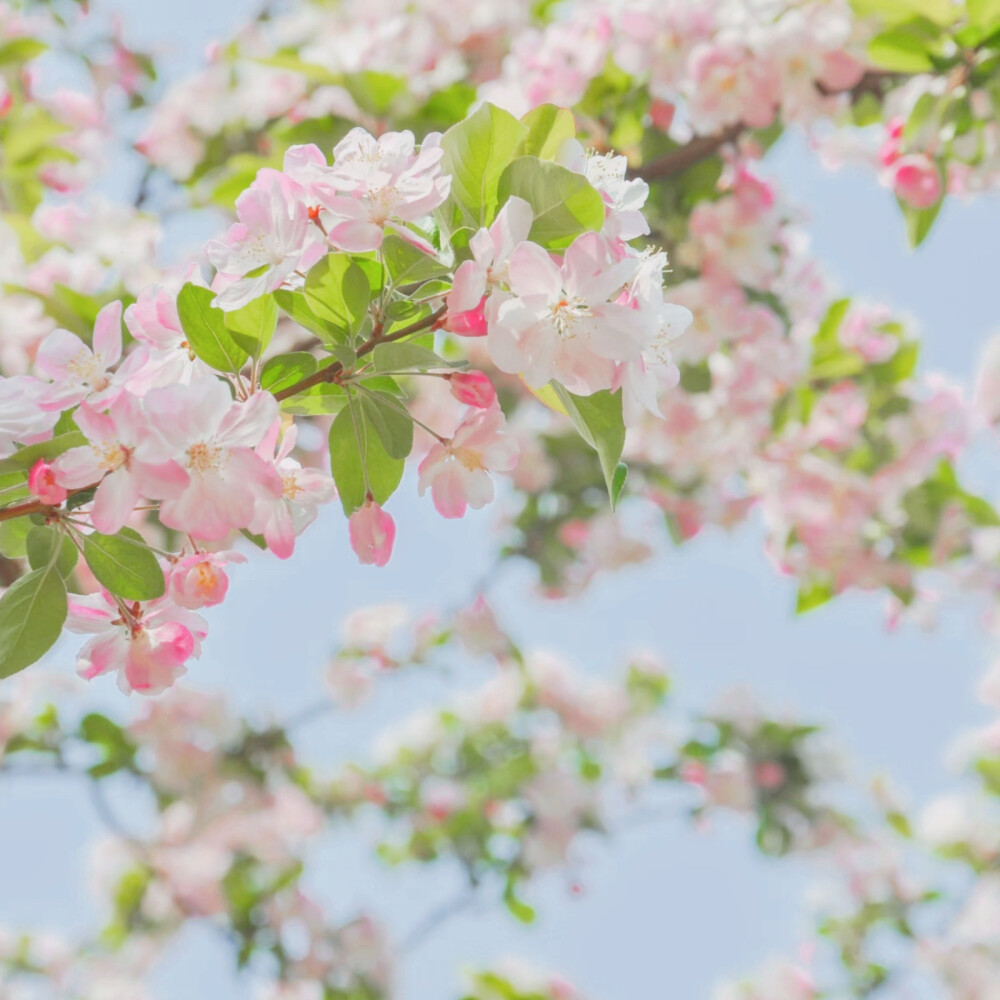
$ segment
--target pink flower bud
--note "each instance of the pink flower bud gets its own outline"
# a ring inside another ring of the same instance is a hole
[[[755,772],[755,781],[760,788],[773,791],[779,788],[785,783],[786,777],[785,769],[780,763],[773,761],[767,761],[757,765]]]
[[[392,517],[370,498],[363,507],[353,513],[349,520],[349,532],[351,545],[362,564],[373,564],[381,567],[386,565],[391,556],[395,535],[395,525]]]
[[[924,154],[911,154],[899,158],[893,166],[892,186],[895,193],[900,199],[915,208],[920,209],[929,208],[938,201],[942,193],[942,185],[940,173],[932,161]]]
[[[193,610],[203,607],[217,605],[223,601],[227,593],[229,581],[223,566],[230,561],[245,562],[245,557],[236,552],[200,552],[179,559],[174,565],[170,573],[169,584],[171,597],[178,606]]]
[[[460,401],[468,405],[479,408],[489,408],[497,399],[496,391],[491,381],[484,373],[477,371],[453,373],[449,378],[450,389],[453,396]]]
[[[445,317],[444,328],[457,335],[467,337],[478,337],[487,335],[487,323],[485,315],[485,296],[478,306],[474,309],[452,315],[450,313]]]
[[[663,132],[667,132],[670,128],[674,118],[676,109],[674,104],[660,100],[654,100],[651,104],[649,110],[650,118],[653,126]]]
[[[43,459],[38,459],[31,469],[28,478],[28,488],[33,495],[45,504],[56,505],[61,504],[68,496],[68,491],[56,482],[53,466]]]

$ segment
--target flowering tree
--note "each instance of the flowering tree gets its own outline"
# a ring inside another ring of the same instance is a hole
[[[0,4],[0,581],[0,773],[84,772],[109,831],[97,879],[107,903],[103,930],[72,944],[12,931],[0,939],[0,981],[12,996],[137,996],[154,961],[191,920],[215,925],[270,998],[373,1000],[394,995],[394,966],[452,911],[488,897],[529,923],[534,874],[567,863],[581,834],[608,829],[647,799],[702,822],[721,809],[746,815],[761,852],[804,855],[843,874],[845,890],[816,929],[837,963],[777,963],[719,996],[775,1000],[920,989],[932,978],[968,1000],[994,997],[1000,965],[996,739],[992,729],[962,751],[979,784],[974,798],[938,802],[917,825],[882,787],[845,807],[825,786],[837,774],[815,726],[771,715],[744,695],[682,719],[657,661],[630,662],[620,683],[586,683],[562,660],[518,647],[480,595],[409,627],[393,606],[355,615],[328,672],[331,701],[291,720],[243,718],[224,697],[177,685],[208,639],[208,617],[246,560],[288,559],[324,505],[342,505],[349,545],[362,563],[386,565],[396,534],[389,506],[411,461],[418,491],[446,519],[503,498],[496,559],[531,561],[547,598],[581,592],[596,573],[651,558],[656,546],[625,532],[616,506],[655,508],[676,543],[760,513],[775,566],[796,579],[801,613],[852,589],[889,592],[892,619],[913,615],[942,581],[993,606],[1000,583],[1000,513],[963,484],[957,467],[975,434],[998,423],[999,351],[989,350],[974,394],[920,369],[917,337],[882,305],[832,296],[787,204],[758,165],[786,128],[804,129],[826,163],[865,163],[898,201],[908,242],[925,240],[945,199],[993,190],[1000,177],[1000,6],[993,0],[681,0],[482,5],[304,1],[264,11],[191,77],[162,90],[151,55],[132,49],[120,25],[79,4]],[[454,907],[393,942],[373,913],[334,923],[304,884],[308,841],[371,813],[383,826],[379,855],[391,865],[459,866],[470,889]],[[439,664],[493,664],[482,690],[399,728],[350,764],[309,766],[295,747],[299,729],[334,705],[350,707],[379,675]],[[67,631],[87,635],[75,662],[83,679],[114,673],[121,692],[155,696],[134,716],[88,712],[85,693],[33,667]],[[582,994],[561,978],[514,965],[471,973],[466,1000],[562,1000]],[[158,218],[178,205],[200,217],[221,209],[230,222],[177,268],[158,258]],[[105,201],[92,191],[107,156],[130,142],[144,166],[132,201]],[[110,777],[131,782],[155,805],[151,831],[140,836],[103,796]],[[86,82],[76,91],[45,87],[49,66],[69,67]]]

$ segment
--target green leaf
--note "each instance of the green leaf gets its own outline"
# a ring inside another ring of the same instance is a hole
[[[361,407],[367,420],[375,430],[387,454],[393,459],[406,459],[412,450],[413,442],[413,423],[403,404],[396,402],[394,397],[388,394],[375,392],[370,394],[366,393],[360,399]]]
[[[20,558],[25,556],[27,550],[26,546],[28,533],[34,526],[28,517],[19,517],[0,522],[0,553],[9,558]]]
[[[186,339],[196,354],[211,367],[219,371],[238,373],[248,359],[250,353],[237,344],[225,321],[225,312],[210,305],[216,294],[210,290],[188,283],[182,287],[177,299],[177,310]]]
[[[975,27],[981,29],[984,35],[990,33],[995,28],[1000,27],[1000,0],[966,0],[966,6],[969,22]]]
[[[801,614],[813,609],[827,602],[833,598],[834,594],[832,587],[827,582],[813,582],[811,583],[801,583],[797,592],[795,614]]]
[[[27,37],[20,37],[7,42],[0,46],[0,66],[5,66],[17,62],[26,62],[37,57],[47,50],[48,46],[39,40]]]
[[[680,385],[686,393],[697,394],[710,391],[712,387],[712,376],[708,361],[706,360],[696,363],[683,363],[679,366],[680,376]]]
[[[612,509],[616,508],[625,487],[628,475],[628,466],[623,462],[619,462],[615,470],[610,490],[610,496]]]
[[[0,677],[8,677],[24,669],[42,657],[55,643],[59,637],[68,612],[66,589],[60,573],[54,564],[30,572],[10,586],[0,598]]]
[[[869,42],[867,50],[869,59],[876,65],[884,69],[904,73],[919,73],[933,70],[934,64],[927,39],[920,34],[903,27],[890,30],[877,35]]]
[[[66,534],[48,526],[33,525],[27,534],[25,548],[28,561],[32,569],[42,569],[54,562],[58,571],[64,580],[69,578],[77,564],[78,552],[72,541]]]
[[[447,362],[433,351],[411,341],[382,344],[375,348],[371,355],[373,367],[380,372],[425,371],[435,369],[453,369],[467,367],[468,362]]]
[[[58,435],[46,441],[24,447],[0,462],[0,475],[21,471],[28,472],[38,459],[43,458],[47,460],[51,460],[71,448],[87,445],[87,440],[83,434],[78,431],[74,431]]]
[[[224,312],[224,322],[236,344],[253,359],[260,358],[273,337],[277,321],[277,305],[272,295],[266,295],[253,300],[237,310]]]
[[[429,255],[398,235],[388,233],[384,239],[380,250],[394,287],[412,284],[448,274],[449,270],[437,257]]]
[[[440,142],[445,153],[442,162],[443,170],[452,176],[451,190],[447,204],[457,206],[462,223],[477,227],[489,225],[493,220],[499,206],[507,199],[498,194],[498,186],[502,175],[514,157],[518,147],[528,134],[528,128],[506,111],[486,103],[471,115],[446,131]]]
[[[532,207],[535,216],[528,239],[548,249],[563,249],[585,231],[599,231],[604,225],[605,213],[603,198],[584,177],[558,164],[531,157],[520,157],[512,162],[501,175],[498,190],[500,203],[506,202],[509,197],[515,196],[525,199]]]
[[[551,386],[582,437],[598,454],[612,506],[617,499],[615,483],[625,439],[625,429],[622,413],[622,399],[620,391],[613,394],[606,390],[587,396],[578,396],[571,393],[558,383],[552,381]]]
[[[331,325],[332,333],[326,337],[317,333],[325,341],[346,344],[361,328],[367,317],[371,294],[369,279],[360,265],[345,254],[335,253],[329,255],[312,268],[308,274],[304,290],[307,305],[315,316]]]
[[[521,122],[529,131],[517,149],[517,156],[533,156],[543,160],[554,160],[564,142],[577,136],[576,124],[572,112],[568,109],[549,104],[544,104],[536,107],[521,118]]]
[[[318,367],[317,359],[307,352],[292,352],[274,357],[266,362],[261,372],[260,380],[262,388],[275,393],[294,385],[315,373]]]
[[[342,387],[332,383],[320,383],[281,402],[281,409],[285,412],[293,415],[310,416],[330,415],[340,413],[346,404],[347,394]]]
[[[84,557],[94,575],[112,594],[127,600],[147,601],[160,597],[165,593],[164,575],[154,554],[148,547],[138,532],[126,527],[116,535],[110,536],[94,532],[84,538]]]
[[[336,341],[342,335],[334,325],[319,318],[308,305],[304,293],[279,290],[272,293],[273,297],[278,305],[293,321],[325,342]]]
[[[393,103],[397,97],[406,92],[407,84],[405,78],[373,70],[365,70],[355,73],[347,74],[343,81],[345,87],[361,109],[376,117],[385,117],[392,108]]]
[[[376,428],[370,423],[366,411],[356,399],[342,410],[331,425],[329,439],[331,470],[346,514],[350,515],[364,504],[369,488],[377,504],[384,504],[396,489],[403,475],[404,461],[388,455]]]
[[[930,232],[943,204],[943,196],[936,204],[928,208],[922,209],[915,208],[900,199],[897,199],[905,220],[909,245],[913,249],[917,248],[924,240]]]
[[[953,24],[961,12],[961,8],[956,6],[949,0],[851,0],[851,6],[859,17],[879,17],[887,24],[894,25],[920,17],[942,26]]]

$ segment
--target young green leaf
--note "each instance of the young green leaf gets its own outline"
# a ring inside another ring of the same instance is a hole
[[[23,447],[0,462],[0,476],[20,471],[28,472],[34,464],[40,458],[51,460],[71,448],[86,445],[88,440],[78,431],[71,431],[54,437],[46,441]]]
[[[260,378],[262,388],[274,393],[294,385],[314,373],[318,367],[317,359],[307,352],[292,352],[276,356],[268,360],[263,367]]]
[[[346,343],[360,330],[367,316],[371,295],[369,279],[362,267],[345,253],[330,254],[311,269],[307,277],[304,292],[307,305],[315,316],[330,324],[334,332],[329,339],[333,342]]]
[[[576,136],[576,124],[572,113],[569,109],[550,104],[543,104],[534,108],[521,118],[521,123],[527,127],[528,132],[517,151],[517,156],[534,156],[544,160],[554,160],[564,142]]]
[[[329,445],[331,469],[345,512],[349,515],[364,504],[369,489],[377,503],[382,504],[392,495],[402,478],[404,463],[402,459],[393,457],[388,454],[377,431],[368,418],[366,410],[357,399],[344,408],[334,420],[329,433]]]
[[[28,573],[9,587],[0,598],[0,677],[8,677],[24,669],[39,659],[52,647],[59,637],[68,612],[66,589],[61,575],[54,563]]]
[[[260,358],[273,337],[277,321],[277,304],[271,295],[266,295],[251,301],[240,309],[224,313],[224,322],[236,344],[253,359]]]
[[[129,600],[146,601],[161,597],[165,591],[164,574],[154,554],[148,547],[138,532],[126,527],[116,535],[110,536],[94,532],[84,538],[84,558],[94,575],[113,595]]]
[[[393,459],[404,459],[412,452],[413,442],[413,422],[401,404],[395,401],[394,397],[386,393],[375,392],[361,396],[360,404],[366,419],[375,430],[387,454]]]
[[[588,396],[576,396],[557,383],[553,382],[551,386],[582,437],[598,454],[612,506],[613,508],[624,485],[624,478],[617,482],[619,464],[625,440],[625,428],[622,413],[621,392],[611,393],[605,390]]]
[[[511,195],[523,198],[533,207],[534,219],[529,236],[530,240],[552,250],[565,248],[584,232],[601,230],[605,219],[605,209],[602,197],[583,175],[574,172],[558,164],[531,157],[520,157],[512,162],[501,176],[498,188],[499,202],[504,204]]]
[[[177,299],[178,313],[185,336],[193,351],[209,365],[219,371],[228,372],[238,372],[248,359],[250,353],[238,345],[226,324],[226,314],[221,310],[210,305],[216,294],[210,290],[188,283],[182,287]]]
[[[54,562],[64,580],[69,578],[77,564],[78,552],[72,541],[68,536],[52,527],[41,525],[33,525],[27,534],[25,548],[27,559],[32,569],[41,569]]]
[[[499,186],[501,177],[529,132],[528,128],[506,111],[487,103],[471,115],[448,130],[442,138],[441,145],[444,150],[443,169],[453,178],[448,204],[457,206],[461,223],[476,228],[490,224],[506,197],[500,195]]]

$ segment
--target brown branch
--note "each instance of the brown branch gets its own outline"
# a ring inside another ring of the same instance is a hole
[[[358,358],[366,355],[380,345],[394,342],[435,326],[447,310],[443,305],[440,309],[421,319],[388,335],[383,335],[379,326],[372,335],[357,351]],[[275,399],[280,402],[316,385],[333,382],[344,370],[343,364],[338,361],[300,380],[296,383],[274,393]]]
[[[0,522],[20,517],[38,513],[39,514],[50,515],[54,514],[58,508],[52,505],[46,504],[40,501],[31,501],[0,509]]]
[[[648,181],[660,180],[680,174],[697,163],[714,155],[722,147],[737,140],[743,134],[752,131],[751,127],[739,121],[714,135],[696,137],[688,143],[645,164],[633,171],[635,176]],[[867,94],[880,98],[883,94],[883,83],[898,75],[877,71],[867,71],[854,87],[844,90],[829,90],[817,81],[816,88],[823,96],[849,95],[852,103]]]

